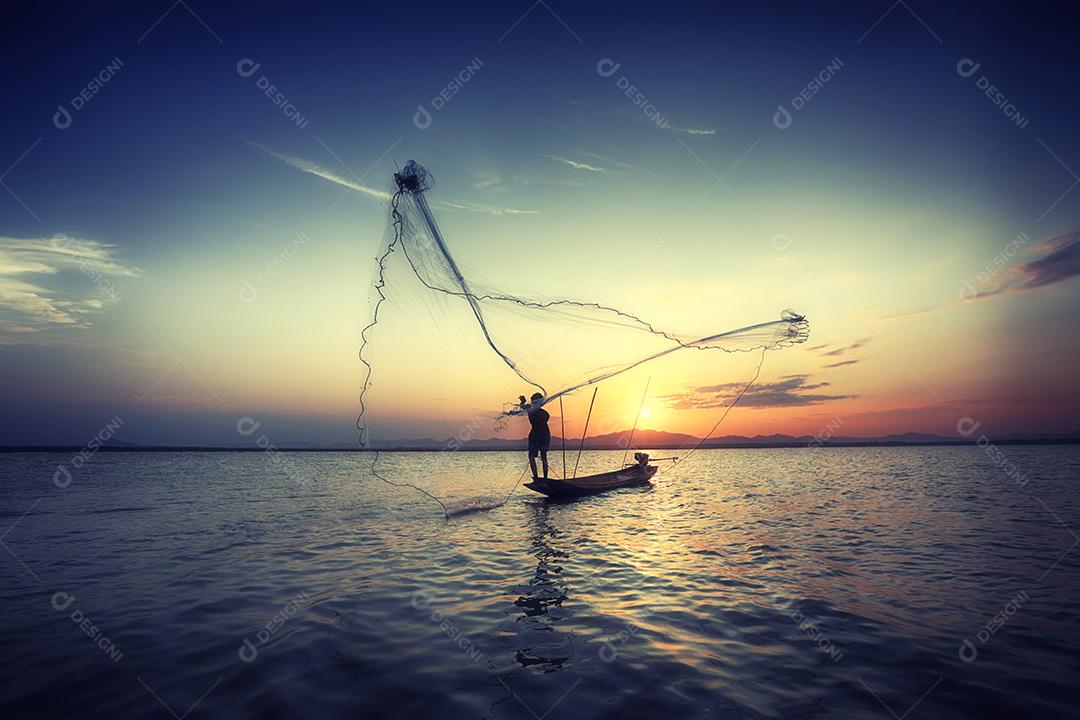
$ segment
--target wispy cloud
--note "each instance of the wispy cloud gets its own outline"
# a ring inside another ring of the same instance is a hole
[[[783,376],[778,382],[753,384],[739,401],[739,407],[762,408],[807,406],[857,397],[853,395],[839,395],[820,391],[830,386],[828,382],[809,383],[806,375]],[[697,387],[685,392],[663,396],[673,409],[701,409],[726,407],[746,385],[739,383],[725,383],[716,385]]]
[[[1042,257],[1032,260],[1010,270],[996,287],[977,293],[972,299],[978,300],[1009,292],[1024,292],[1058,283],[1080,275],[1080,230],[1051,238],[1035,247],[1035,251],[1045,253]]]
[[[609,165],[621,168],[630,171],[636,171],[640,169],[636,166],[598,153],[576,149],[572,151],[576,154],[598,160]]]
[[[282,161],[297,169],[331,182],[381,200],[389,200],[391,196],[389,192],[383,191],[343,177],[310,161],[293,156],[278,152],[268,147],[250,140],[244,141],[265,153]]]
[[[600,114],[605,111],[601,108],[593,104],[567,97],[548,89],[549,94],[561,102],[571,106],[582,107],[595,114]]]
[[[1032,247],[1031,251],[1042,256],[1001,272],[995,283],[982,289],[976,289],[969,280],[963,284],[955,300],[908,312],[879,316],[870,319],[881,321],[905,320],[933,313],[960,303],[981,301],[1000,296],[1022,294],[1063,282],[1080,275],[1080,230],[1055,236]]]
[[[434,204],[438,207],[453,210],[463,210],[473,212],[485,213],[495,215],[518,215],[537,214],[539,211],[531,209],[524,209],[497,207],[459,201],[447,201]]]
[[[504,177],[500,174],[495,172],[486,172],[478,175],[477,179],[473,182],[473,188],[480,192],[506,192],[520,190],[527,187],[538,186],[579,187],[585,183],[581,180],[574,178],[551,178],[521,174],[515,174],[509,177]],[[526,211],[532,213],[537,211]]]
[[[278,152],[261,144],[248,140],[244,140],[249,144],[297,169],[336,184],[380,200],[388,200],[392,198],[389,192],[377,189],[349,179],[308,160]],[[436,207],[497,215],[537,214],[538,210],[497,207],[463,201],[443,201],[432,204]]]
[[[561,102],[567,105],[584,109],[595,115],[607,115],[622,118],[632,118],[637,121],[645,121],[652,125],[656,124],[652,118],[640,112],[631,112],[621,108],[615,108],[609,107],[605,108],[583,101],[564,96],[550,90],[549,94]],[[681,127],[668,123],[661,128],[667,131],[696,136],[711,136],[723,131],[723,128],[709,128]]]
[[[667,130],[695,136],[711,136],[723,129],[719,128],[684,128],[671,125],[666,126]]]
[[[823,357],[835,357],[847,354],[863,347],[872,339],[870,338],[863,338],[852,343],[819,353]],[[820,346],[822,348],[829,346]]]
[[[563,157],[544,153],[543,157],[550,159],[568,166],[574,169],[596,173],[601,173],[605,174],[610,172],[608,169],[600,166]]]
[[[111,279],[139,276],[142,271],[117,260],[117,246],[92,240],[59,235],[47,238],[17,238],[0,236],[0,333],[7,342],[50,328],[63,327],[89,327],[92,316],[119,299],[119,294]]]
[[[860,362],[859,360],[847,360],[825,365],[825,369],[831,369],[856,364]]]
[[[941,305],[933,306],[914,311],[868,317],[869,320],[883,322],[906,320],[931,314],[946,307],[951,306],[956,303],[946,303]]]

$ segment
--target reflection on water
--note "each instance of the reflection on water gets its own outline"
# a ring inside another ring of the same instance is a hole
[[[135,719],[169,716],[199,717],[440,718],[445,720],[620,717],[731,718],[1070,718],[1080,684],[1073,657],[1080,642],[1080,549],[1071,530],[1080,520],[1080,448],[1008,446],[1001,450],[1032,479],[1022,490],[978,447],[707,451],[658,475],[655,486],[556,503],[519,490],[504,506],[445,520],[440,507],[412,490],[388,487],[367,474],[367,458],[350,453],[290,453],[288,471],[254,453],[98,453],[60,490],[50,480],[61,457],[45,454],[0,454],[0,592],[6,652],[0,658],[0,712],[5,717]],[[390,453],[386,466],[445,498],[507,497],[524,459],[513,453]],[[114,663],[70,614],[77,608],[123,656]],[[622,453],[584,453],[582,473],[613,467]]]
[[[569,653],[570,637],[562,637],[558,627],[559,616],[556,611],[567,598],[566,587],[559,576],[562,571],[560,561],[569,557],[568,553],[554,547],[559,541],[560,532],[550,524],[550,511],[546,501],[530,502],[530,536],[536,567],[525,592],[514,601],[514,605],[522,610],[522,616],[516,621],[527,626],[519,631],[522,639],[531,642],[534,637],[538,642],[523,647],[515,653],[516,660],[523,666],[546,672],[560,669],[571,657]]]

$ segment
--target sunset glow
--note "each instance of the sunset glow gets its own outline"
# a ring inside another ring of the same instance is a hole
[[[985,100],[950,47],[935,48],[899,64],[864,44],[844,55],[778,37],[763,46],[750,30],[716,26],[741,66],[707,53],[690,61],[676,31],[647,51],[624,48],[615,60],[574,42],[543,66],[524,61],[529,49],[489,43],[495,27],[465,31],[491,52],[462,55],[434,39],[406,98],[386,92],[406,69],[384,62],[391,31],[364,25],[344,33],[314,21],[320,47],[337,61],[266,56],[241,62],[208,35],[206,51],[182,57],[144,48],[112,69],[109,80],[62,131],[49,120],[72,92],[67,79],[105,61],[88,35],[67,49],[49,76],[29,65],[20,83],[39,88],[5,128],[6,192],[0,199],[0,366],[9,383],[2,418],[5,443],[81,443],[114,414],[130,417],[124,437],[134,443],[231,444],[237,418],[257,415],[283,440],[322,445],[352,443],[364,367],[356,360],[360,330],[370,320],[374,259],[386,234],[394,168],[415,157],[435,174],[430,201],[449,245],[470,282],[540,300],[566,298],[611,304],[689,338],[770,320],[789,307],[810,318],[810,342],[767,355],[757,382],[723,423],[728,434],[815,434],[838,418],[845,436],[927,431],[953,437],[958,418],[974,416],[995,432],[1070,432],[1080,426],[1074,369],[1077,333],[1054,331],[1080,302],[1076,273],[1080,191],[1071,191],[1068,167],[1080,167],[1080,144],[1052,98],[1020,129]],[[489,350],[466,304],[431,296],[401,263],[390,270],[386,313],[372,333],[372,423],[384,440],[452,437],[479,417],[489,422],[527,387]],[[629,429],[647,377],[654,378],[641,424],[672,432],[703,433],[755,372],[756,358],[685,352],[602,384],[591,428]],[[549,375],[635,350],[599,330],[573,345],[520,331],[512,340]],[[198,84],[142,104],[163,75],[181,69]],[[581,430],[589,399],[578,394],[565,400],[567,432]],[[993,81],[1018,97],[1025,84],[999,63]],[[258,88],[264,77],[285,95],[281,105]],[[355,73],[377,67],[383,78],[358,84]],[[641,105],[622,91],[623,79],[645,94]],[[587,32],[603,37],[605,23],[580,20]],[[981,66],[988,74],[995,48],[982,47]],[[522,437],[525,427],[511,422],[504,436]],[[161,44],[181,27],[160,26]],[[672,22],[693,31],[694,14]],[[514,43],[541,42],[526,31]],[[476,435],[495,436],[492,421]]]

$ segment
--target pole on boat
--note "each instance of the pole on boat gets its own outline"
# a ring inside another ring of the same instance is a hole
[[[580,459],[580,456],[582,451],[593,406],[598,388],[594,387],[594,391],[591,399],[586,421],[583,431],[582,439],[579,446],[579,450],[575,462],[573,477],[576,478],[576,473]]]
[[[624,456],[622,460],[622,465],[626,465],[626,456],[631,445],[634,434],[636,430],[636,426],[640,417],[644,402],[647,396],[648,389],[651,382],[651,376],[650,376],[645,387],[637,415],[635,417],[634,423],[624,451]]]
[[[565,424],[565,420],[563,408],[563,401],[561,396],[559,397],[560,409],[561,435],[562,445],[562,452],[563,470],[562,477],[565,478],[566,474],[566,447]]]

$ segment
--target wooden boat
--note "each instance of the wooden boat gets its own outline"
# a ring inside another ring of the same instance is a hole
[[[560,497],[590,495],[617,488],[648,484],[658,470],[657,466],[649,465],[645,462],[626,467],[620,470],[568,479],[555,479],[533,478],[525,487],[551,497]]]

